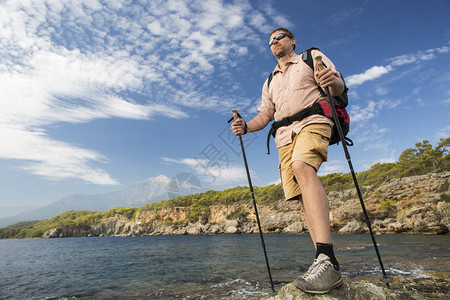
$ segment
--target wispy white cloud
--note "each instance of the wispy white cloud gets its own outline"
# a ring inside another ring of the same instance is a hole
[[[110,175],[100,168],[92,166],[91,162],[95,161],[103,163],[109,162],[106,158],[98,152],[82,148],[75,145],[57,141],[51,139],[42,131],[29,129],[25,130],[20,126],[0,124],[0,137],[6,141],[7,147],[2,147],[1,156],[4,159],[8,159],[23,160],[27,162],[22,165],[22,169],[34,174],[44,177],[51,180],[58,180],[66,178],[76,178],[96,184],[109,185],[118,183]]]
[[[360,85],[365,82],[371,80],[378,78],[387,73],[388,73],[394,69],[390,66],[374,66],[364,72],[360,74],[351,75],[346,78],[346,82],[349,87],[352,87]]]
[[[360,8],[355,8],[347,10],[342,10],[338,11],[332,15],[332,24],[338,24],[349,21],[349,20],[353,20],[363,13],[365,9],[358,7]]]
[[[276,180],[268,183],[267,185],[277,185],[281,183],[281,179],[280,178]]]
[[[430,49],[424,51],[420,51],[416,53],[397,56],[388,60],[392,66],[399,66],[412,63],[423,60],[428,60],[433,59],[437,57],[436,55],[439,54],[445,54],[449,52],[450,51],[450,47],[446,46],[442,46],[444,47],[441,47]]]
[[[392,144],[388,142],[381,141],[381,144],[378,144],[376,150],[381,154],[379,158],[375,160],[369,161],[365,161],[362,165],[362,170],[366,170],[371,168],[373,165],[377,164],[390,163],[394,163],[399,160],[395,157],[395,150],[389,148]]]
[[[46,131],[47,126],[57,123],[81,123],[104,118],[124,118],[142,120],[149,120],[159,116],[173,118],[187,118],[186,107],[211,109],[228,111],[235,101],[231,96],[219,93],[211,95],[204,88],[212,84],[210,76],[219,67],[223,70],[243,59],[250,49],[240,43],[244,40],[263,44],[259,34],[272,27],[267,14],[272,9],[269,4],[257,10],[247,2],[228,3],[218,0],[196,1],[167,0],[127,4],[120,2],[102,2],[95,0],[68,1],[50,0],[11,1],[7,0],[0,3],[0,39],[2,43],[0,50],[0,134],[4,146],[0,148],[0,158],[24,161],[23,169],[38,175],[54,179],[74,178],[97,184],[116,184],[117,182],[95,164],[108,161],[102,154],[75,145],[54,140]],[[140,94],[145,101],[139,103],[127,97],[129,93]],[[45,151],[34,151],[30,146],[31,141],[35,149],[49,149]],[[197,78],[201,80],[201,88],[196,82]]]
[[[387,163],[396,161],[396,155],[398,155],[391,139],[387,138],[390,129],[382,126],[383,125],[373,121],[371,122],[356,123],[352,130],[353,134],[349,136],[354,141],[355,145],[359,145],[359,149],[368,153],[373,152],[377,153],[375,161],[373,158],[367,159],[363,157],[358,162],[357,168],[360,170],[365,170],[378,163]]]
[[[178,164],[183,165],[194,171],[197,175],[202,177],[203,180],[208,182],[211,184],[223,185],[224,184],[237,183],[246,180],[246,172],[244,168],[232,165],[222,165],[216,164],[206,159],[186,158],[180,159],[176,159],[165,157],[161,158],[163,162],[171,164]],[[252,176],[255,177],[255,174],[251,172]]]
[[[348,172],[348,166],[346,166],[344,165],[342,160],[334,160],[332,161],[328,161],[320,167],[319,172],[318,171],[319,176],[323,176],[328,174],[337,173],[344,173]]]
[[[406,54],[404,55],[397,56],[395,57],[390,59],[391,64],[395,66],[399,66],[416,62],[417,60],[417,55],[406,55]]]
[[[365,151],[377,149],[382,150],[387,150],[387,141],[383,140],[385,133],[389,131],[389,129],[381,126],[375,122],[368,122],[362,126],[358,126],[355,130],[359,132],[355,141],[355,142],[359,144],[365,145]]]
[[[282,27],[289,28],[293,26],[292,22],[291,22],[271,5],[273,4],[269,1],[265,1],[260,4],[261,9],[262,9],[261,13],[264,14],[265,22],[261,20],[258,21],[258,24],[252,24],[260,26],[255,28],[261,28],[262,32],[269,33],[276,28]],[[271,19],[272,23],[267,23],[267,18]],[[251,19],[253,19],[254,14],[250,15]]]
[[[384,96],[388,94],[388,90],[386,88],[382,87],[376,87],[375,89],[375,93],[379,96]]]
[[[365,108],[358,105],[353,105],[350,110],[349,114],[351,118],[351,121],[356,123],[363,121],[368,121],[378,115],[378,113],[384,109],[393,109],[399,106],[404,100],[391,100],[383,99],[378,101],[369,100]]]
[[[385,66],[374,66],[359,74],[349,75],[351,76],[346,77],[346,82],[349,87],[356,87],[364,83],[378,78],[392,71],[397,67],[408,64],[414,63],[420,61],[429,60],[437,58],[437,54],[446,54],[450,52],[450,47],[446,46],[442,46],[444,47],[435,48],[422,51],[412,54],[407,54],[401,55],[388,59],[389,64]]]
[[[369,102],[365,108],[361,108],[361,107],[356,105],[352,106],[350,113],[351,119],[352,122],[356,122],[364,120],[368,120],[373,118],[377,112],[377,106],[375,102],[373,101],[369,101]]]
[[[450,137],[450,125],[441,129],[437,132],[437,139],[446,138]]]

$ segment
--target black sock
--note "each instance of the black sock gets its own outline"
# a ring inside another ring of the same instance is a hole
[[[333,248],[333,244],[316,243],[317,250],[316,251],[316,258],[322,253],[330,257],[330,259],[336,270],[339,270],[340,268],[339,264],[335,256]]]

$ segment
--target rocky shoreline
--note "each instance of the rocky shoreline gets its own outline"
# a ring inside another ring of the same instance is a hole
[[[377,188],[363,187],[365,204],[370,216],[373,232],[380,234],[392,233],[431,234],[448,234],[450,229],[450,194],[449,190],[450,172],[444,172],[391,180]],[[119,214],[102,220],[97,224],[83,227],[52,228],[43,233],[43,238],[106,236],[180,235],[223,234],[250,234],[258,232],[254,209],[251,204],[239,205],[226,205],[210,206],[208,217],[201,217],[197,223],[188,223],[186,215],[190,208],[186,207],[165,208],[157,212],[149,211],[139,211],[133,220]],[[330,218],[332,231],[340,234],[364,233],[368,231],[358,198],[354,189],[344,191],[328,193],[330,205]],[[281,200],[274,204],[268,205],[259,204],[258,209],[262,228],[264,233],[305,233],[307,229],[299,202]]]

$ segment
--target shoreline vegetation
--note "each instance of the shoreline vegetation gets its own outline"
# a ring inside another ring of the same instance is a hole
[[[45,220],[22,222],[0,229],[0,239],[85,236],[146,235],[250,233],[257,232],[251,197],[248,187],[240,186],[222,191],[209,191],[145,205],[141,207],[118,207],[103,212],[97,211],[69,211]],[[410,148],[403,151],[396,163],[377,163],[368,170],[358,173],[357,176],[375,233],[407,233],[448,234],[450,227],[450,195],[449,191],[450,171],[450,156],[447,149],[450,144],[450,138],[442,139],[435,148],[427,140],[415,144],[416,148]],[[332,231],[338,233],[366,233],[365,223],[350,173],[334,173],[320,177],[329,197],[330,203],[330,217]],[[254,188],[264,233],[301,233],[307,231],[299,203],[295,201],[284,201],[281,184]]]

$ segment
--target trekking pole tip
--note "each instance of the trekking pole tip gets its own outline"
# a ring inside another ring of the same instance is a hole
[[[237,109],[233,109],[232,111],[234,118],[234,120],[237,120],[238,118],[238,110]]]
[[[388,284],[393,282],[393,278],[387,276],[383,276],[382,278],[381,276],[379,280],[384,283]]]

